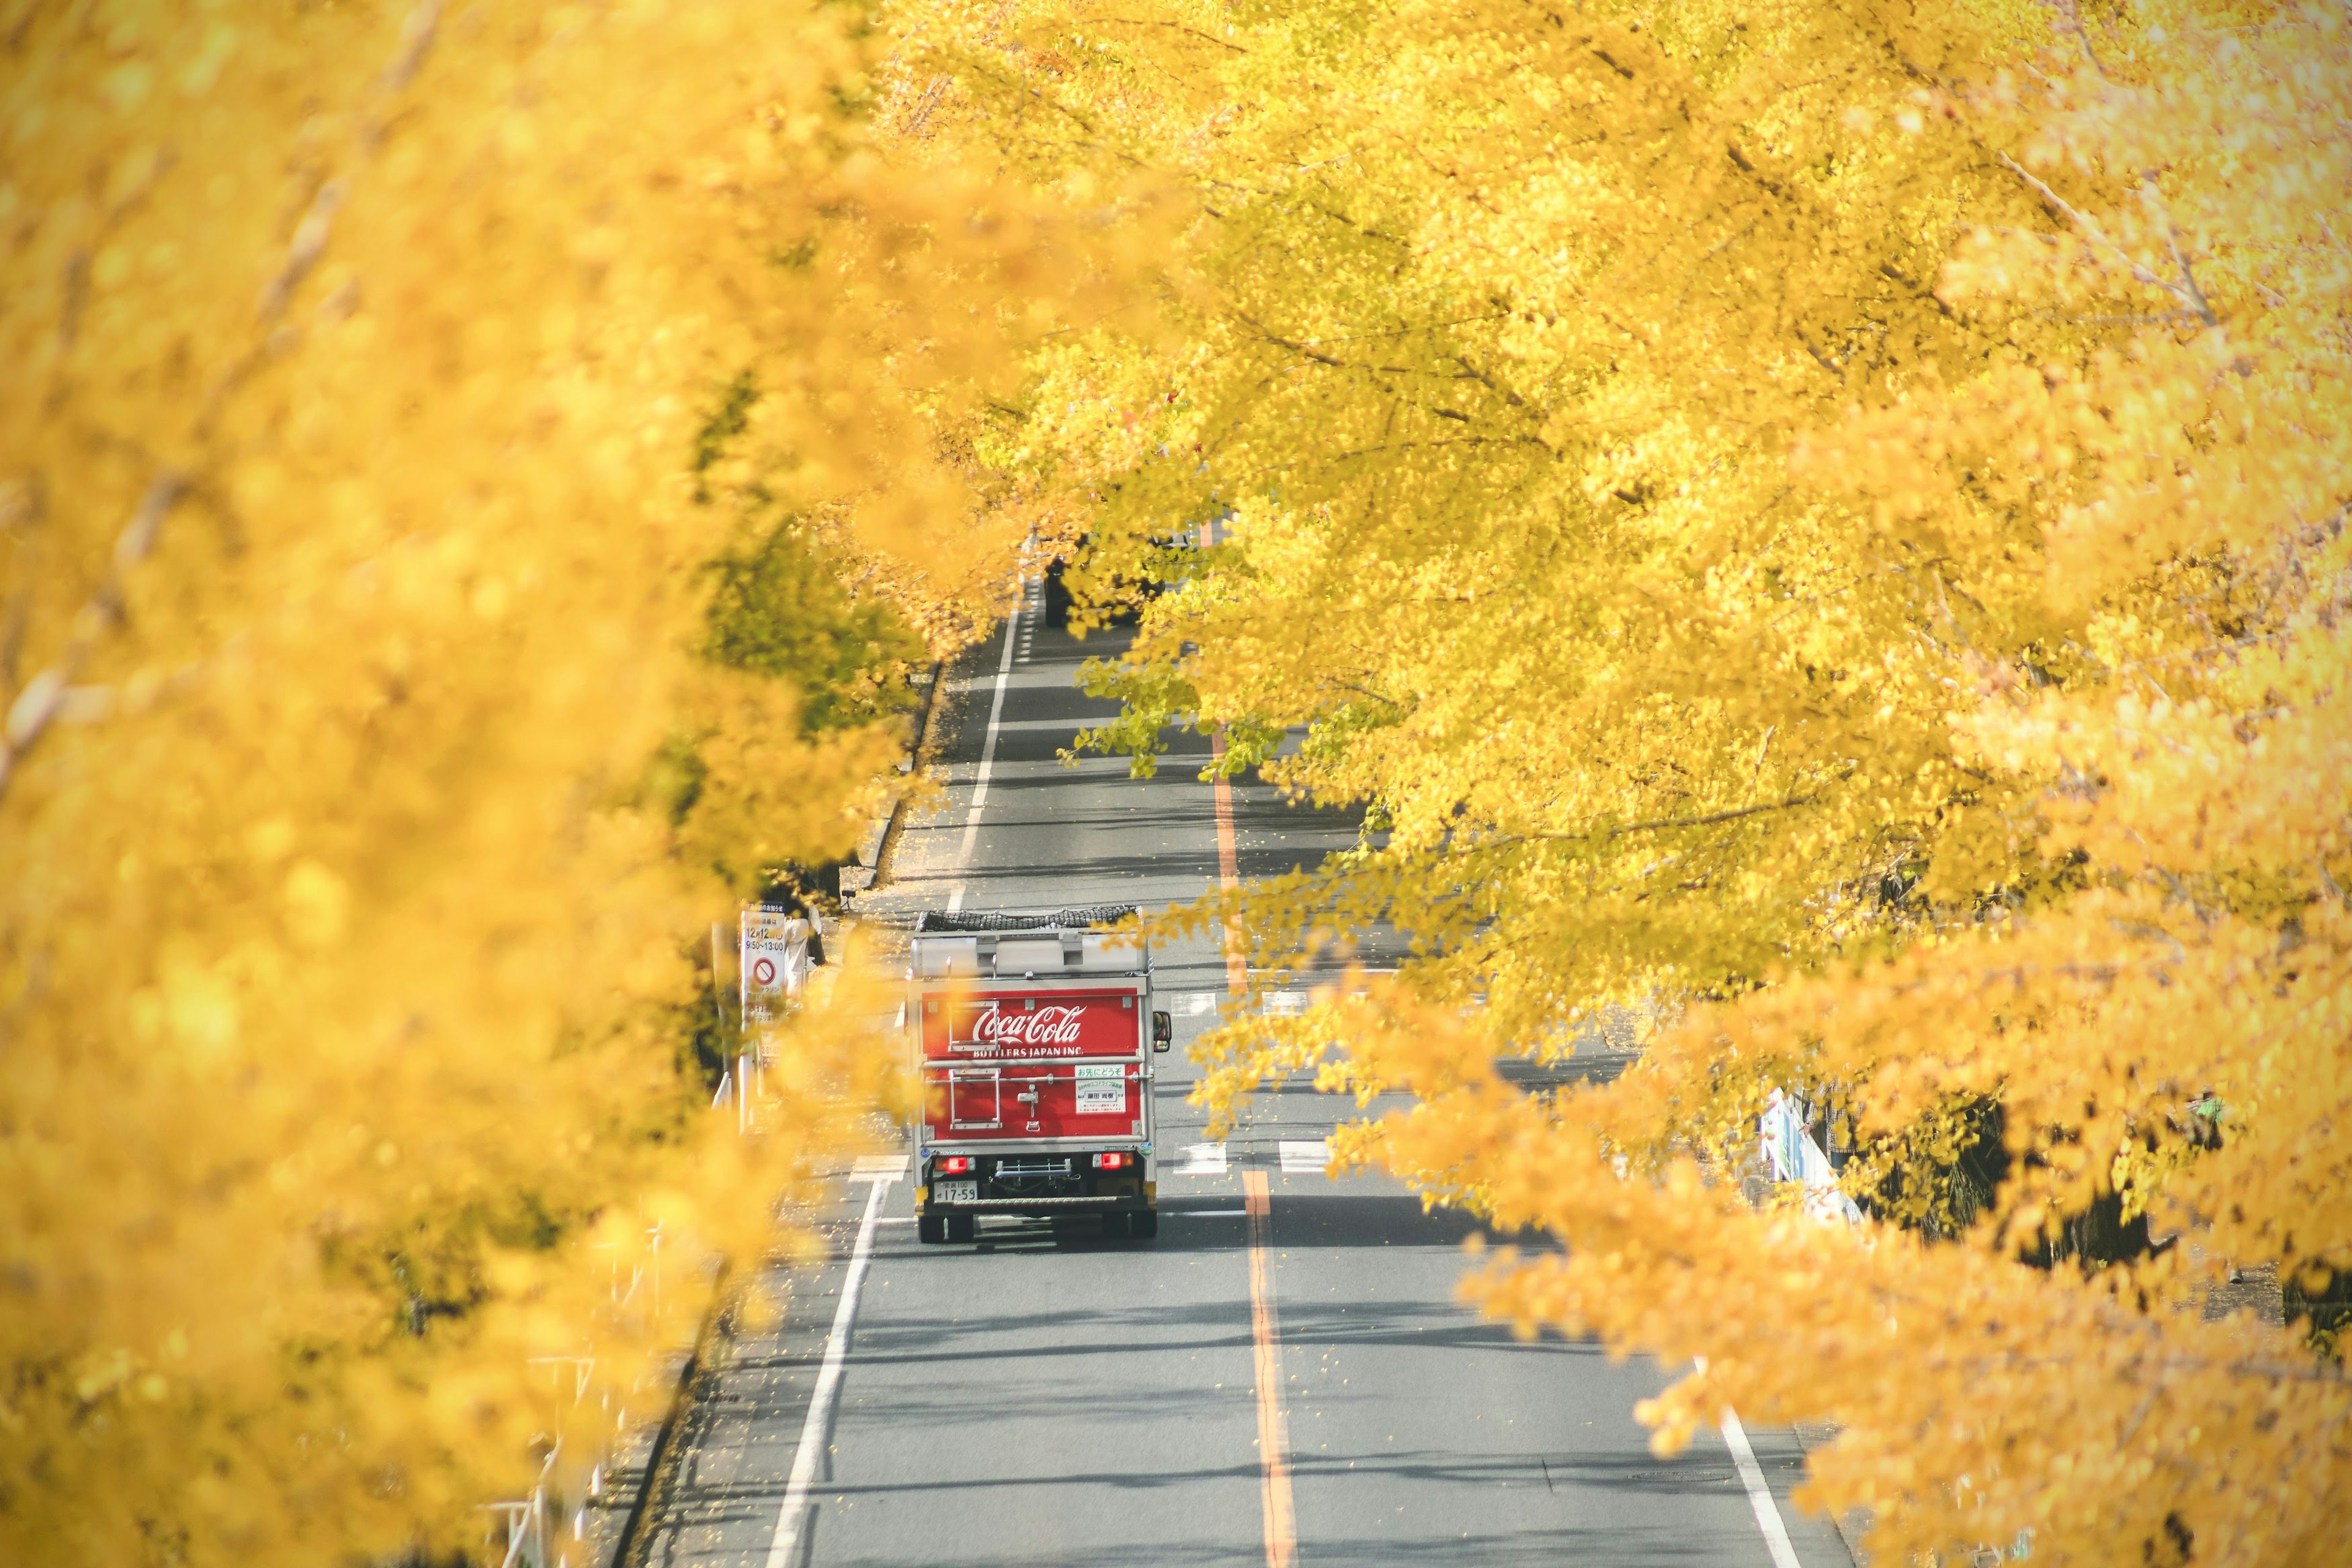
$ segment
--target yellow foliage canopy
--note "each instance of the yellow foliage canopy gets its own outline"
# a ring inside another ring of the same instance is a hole
[[[1843,1424],[1812,1467],[1814,1501],[1875,1510],[1880,1555],[2029,1542],[2036,1561],[2332,1562],[2352,1529],[2352,1386],[2301,1334],[2196,1310],[2224,1267],[2269,1264],[2312,1290],[2352,1265],[2351,631],[2351,26],[2340,6],[1736,5],[1711,0],[1493,4],[924,8],[931,55],[906,70],[900,122],[1066,187],[1139,166],[1195,193],[1181,281],[1146,333],[1117,321],[1040,353],[991,459],[1088,506],[1098,592],[1162,576],[1134,652],[1097,677],[1131,708],[1097,742],[1143,752],[1169,719],[1223,730],[1227,763],[1370,812],[1363,847],[1336,866],[1216,905],[1276,963],[1391,920],[1416,954],[1392,981],[1212,1041],[1211,1105],[1310,1068],[1327,1087],[1421,1096],[1349,1144],[1507,1226],[1540,1225],[1569,1244],[1558,1258],[1501,1261],[1472,1287],[1490,1311],[1706,1364],[1648,1413],[1669,1445],[1721,1407]],[[1846,1181],[1874,1217],[1852,1231],[1740,1201],[1737,1178],[1772,1089],[1823,1107],[1861,1145]],[[1607,1003],[1663,1025],[1642,1061],[1610,1086],[1521,1094],[1496,1074],[1497,1055],[1565,1056]],[[1191,560],[1160,542],[1207,517],[1222,542]],[[1991,1180],[1957,1201],[1963,1156]],[[2085,1247],[2094,1221],[2140,1240]]]
[[[560,1438],[551,1482],[572,1497],[619,1423],[658,1409],[648,1369],[700,1315],[711,1258],[764,1246],[775,1194],[891,1088],[884,1058],[838,1022],[786,1038],[762,1139],[740,1141],[680,1051],[707,921],[728,906],[714,862],[824,861],[852,844],[898,733],[886,721],[807,731],[793,688],[698,661],[710,562],[751,527],[798,515],[867,593],[893,600],[945,649],[992,609],[1020,529],[970,509],[977,469],[947,433],[1005,342],[1051,328],[1086,282],[1064,210],[940,168],[887,178],[868,133],[874,41],[841,12],[813,5],[158,5],[12,6],[0,116],[0,1556],[13,1562],[301,1563],[466,1544],[490,1498],[517,1495]],[[747,377],[761,396],[701,473],[688,467],[723,389]],[[681,731],[703,742],[698,801],[654,786],[654,758]]]

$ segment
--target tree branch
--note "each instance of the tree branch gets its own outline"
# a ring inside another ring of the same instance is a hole
[[[1607,840],[1633,833],[1704,826],[1817,803],[1819,795],[1792,795],[1783,800],[1689,817],[1653,820],[1622,826],[1597,833],[1546,833],[1521,836],[1528,840],[1567,841]]]
[[[1236,54],[1248,55],[1248,49],[1181,23],[1157,18],[1135,18],[1097,16],[1086,19],[1097,23],[1140,27],[1160,27],[1181,33]]]
[[[181,469],[167,463],[156,468],[131,518],[119,535],[106,575],[74,622],[74,631],[54,662],[32,677],[16,695],[0,723],[0,799],[4,797],[19,762],[58,720],[68,700],[68,689],[101,637],[125,620],[130,574],[152,553],[162,525],[189,486]],[[219,407],[265,351],[271,329],[323,253],[349,186],[347,175],[335,175],[322,182],[257,303],[255,323],[261,332],[229,362],[209,386],[193,425],[201,444]],[[410,84],[436,37],[441,0],[420,0],[405,18],[395,53],[375,83],[375,92],[356,137],[361,163],[376,148],[391,121],[382,106]]]
[[[2076,226],[2095,245],[2105,248],[2123,262],[2134,280],[2170,294],[2206,326],[2218,326],[2220,322],[2182,262],[2185,283],[2168,282],[2149,270],[2048,185],[2014,161],[2007,153],[1998,154],[2000,162],[2034,190],[2047,206]],[[2173,243],[2173,255],[2179,260],[2177,237]]]
[[[76,630],[57,660],[29,679],[11,705],[0,731],[0,796],[4,796],[17,763],[50,727],[65,702],[68,687],[88,659],[101,635],[123,621],[129,574],[151,552],[163,520],[186,487],[178,471],[166,468],[157,472],[116,542],[109,572],[75,622]]]

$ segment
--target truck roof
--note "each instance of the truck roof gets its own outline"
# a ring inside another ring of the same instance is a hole
[[[919,918],[911,945],[911,975],[916,978],[959,976],[1001,979],[1150,974],[1150,958],[1148,945],[1133,932],[1113,936],[1102,929],[1138,913],[1136,905],[1073,908],[1049,912],[924,913]]]

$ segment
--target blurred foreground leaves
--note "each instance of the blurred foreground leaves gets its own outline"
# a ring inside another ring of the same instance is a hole
[[[0,1558],[25,1563],[307,1563],[476,1545],[488,1500],[520,1495],[552,1450],[551,1485],[573,1500],[617,1430],[659,1412],[658,1360],[693,1331],[720,1259],[759,1256],[779,1197],[898,1091],[854,974],[810,1025],[781,1037],[756,1138],[738,1139],[686,1047],[711,921],[769,865],[821,863],[853,844],[898,739],[890,685],[906,659],[949,651],[996,611],[1024,526],[984,512],[961,423],[999,364],[1102,284],[1103,216],[945,166],[886,178],[868,128],[876,36],[855,6],[427,4],[12,6],[0,118]]]

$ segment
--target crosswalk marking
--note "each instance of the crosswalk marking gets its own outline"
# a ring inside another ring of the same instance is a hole
[[[1178,1169],[1177,1174],[1224,1175],[1229,1168],[1225,1144],[1220,1142],[1188,1145],[1185,1150],[1186,1163]]]
[[[1217,1014],[1225,996],[1218,993],[1175,993],[1166,996],[1167,1009],[1178,1016],[1204,1016]],[[1266,1016],[1293,1016],[1304,1014],[1313,1003],[1312,994],[1305,991],[1279,991],[1264,994],[1261,1011]]]
[[[1310,1141],[1281,1141],[1278,1145],[1281,1168],[1286,1173],[1321,1173],[1331,1163],[1328,1140],[1318,1139]]]

